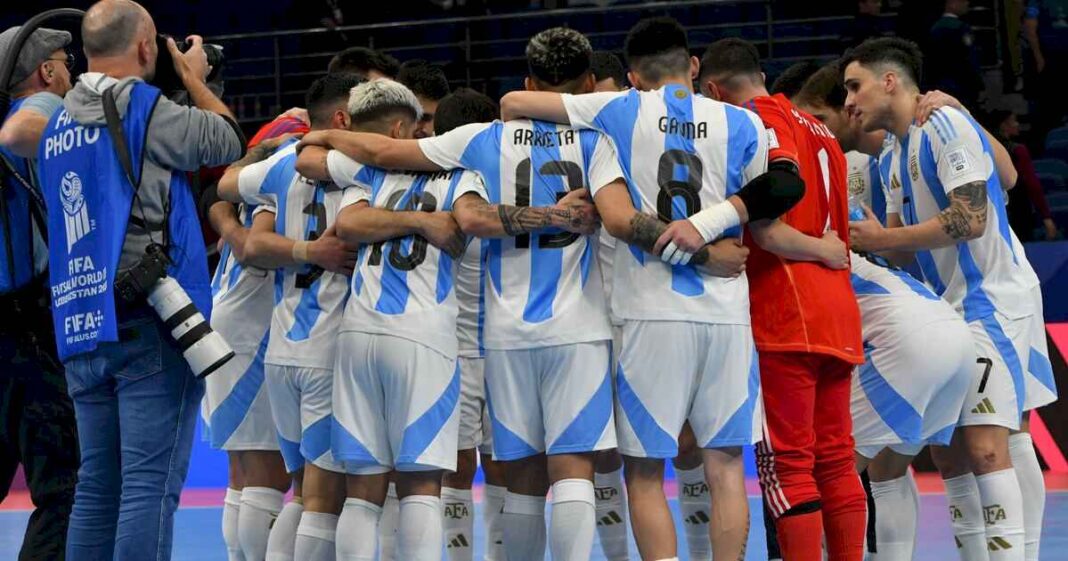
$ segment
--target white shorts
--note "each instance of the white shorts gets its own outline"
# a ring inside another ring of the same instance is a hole
[[[279,450],[277,433],[272,415],[265,379],[264,357],[267,345],[267,335],[256,352],[238,354],[219,370],[207,377],[205,394],[202,404],[202,415],[205,421],[207,440],[213,448],[229,451],[268,450]]]
[[[342,473],[342,465],[334,460],[330,450],[331,426],[333,422],[332,413],[332,399],[333,371],[324,369],[267,364],[265,368],[271,408],[277,432],[279,445],[288,471],[292,473],[302,469],[307,461],[322,469]]]
[[[964,404],[960,421],[960,426],[991,425],[1006,427],[1012,430],[1019,430],[1021,415],[1025,406],[1027,360],[1030,355],[1031,332],[1033,323],[1031,316],[1013,319],[996,314],[972,321],[969,325],[975,346],[972,382]]]
[[[393,336],[344,331],[338,338],[337,366],[335,370],[334,414],[336,419],[331,440],[335,457],[344,463],[346,473],[369,474],[382,473],[395,469],[399,471],[456,470],[461,375],[456,360],[414,341]]]
[[[1030,318],[1029,345],[1024,372],[1026,384],[1026,396],[1023,410],[1029,411],[1056,401],[1058,396],[1052,365],[1049,356],[1043,309],[1042,295],[1039,287],[1035,287],[1032,291],[1035,312]]]
[[[610,343],[606,340],[530,349],[487,350],[485,359],[487,400],[493,427],[493,458],[499,461],[517,460],[544,452],[550,455],[587,452],[614,448],[617,444],[613,416],[611,379],[609,375]]]
[[[465,450],[473,449],[482,445],[483,424],[485,405],[484,376],[484,359],[477,357],[457,357],[457,364],[461,373],[461,381],[458,450]]]
[[[865,349],[866,362],[857,368],[853,377],[851,405],[856,452],[871,459],[886,446],[901,454],[915,455],[927,444],[948,445],[960,416],[960,412],[974,372],[975,358],[971,332],[961,319],[952,319],[928,324],[903,336],[893,345],[875,347],[866,342]]]
[[[751,444],[759,440],[759,429],[763,416],[758,363],[750,326],[667,321],[627,321],[624,326],[620,363],[616,377],[617,393],[617,422],[620,452],[627,456],[654,458],[674,458],[678,452],[677,438],[685,421],[689,421],[702,448],[720,448]]]

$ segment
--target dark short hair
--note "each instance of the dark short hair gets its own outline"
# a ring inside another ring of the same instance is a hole
[[[561,27],[555,27],[540,32],[532,37],[528,43],[525,50],[530,76],[550,86],[559,86],[579,78],[591,70],[592,46],[584,35],[573,29]]]
[[[740,76],[748,76],[759,75],[761,71],[759,51],[753,43],[739,38],[726,38],[717,41],[708,46],[702,55],[700,77],[714,76],[718,79],[728,79]]]
[[[811,60],[805,60],[792,65],[782,72],[779,76],[773,83],[770,89],[771,94],[782,94],[789,98],[796,96],[808,79],[821,68],[819,64]]]
[[[650,81],[658,81],[666,77],[689,72],[690,58],[689,47],[685,29],[673,18],[664,16],[641,20],[628,32],[624,48],[627,62],[631,69]]]
[[[413,91],[416,95],[436,101],[440,100],[449,94],[449,85],[447,77],[441,67],[431,64],[424,60],[417,59],[404,62],[401,66],[396,79]]]
[[[610,78],[614,80],[618,86],[623,87],[627,85],[626,73],[622,63],[616,55],[610,52],[602,51],[593,52],[591,69],[597,82]]]
[[[903,73],[914,85],[919,86],[922,75],[922,67],[923,55],[919,48],[914,42],[895,37],[872,38],[847,51],[840,62],[840,68],[843,73],[850,63],[855,62],[870,69],[877,66],[893,66]]]
[[[807,79],[796,96],[795,101],[799,104],[804,104],[812,106],[820,105],[839,110],[844,107],[847,93],[842,83],[840,66],[838,60],[820,68]]]
[[[366,78],[368,71],[373,70],[391,78],[396,77],[400,68],[400,64],[394,57],[376,50],[364,47],[350,47],[336,54],[329,62],[327,72],[332,73],[354,73],[362,75]]]
[[[352,88],[366,80],[358,74],[350,73],[330,73],[315,80],[311,85],[306,93],[305,103],[312,125],[318,125],[325,124],[336,105],[340,103],[341,108],[345,108]]]
[[[499,108],[493,100],[484,94],[473,89],[464,87],[456,90],[441,100],[436,111],[434,125],[434,135],[441,135],[457,127],[473,123],[491,122],[499,117]]]

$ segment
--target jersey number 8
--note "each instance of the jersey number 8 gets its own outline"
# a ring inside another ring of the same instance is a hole
[[[673,212],[673,203],[674,197],[682,197],[685,205],[686,216],[677,218],[686,218],[700,211],[702,206],[699,194],[702,187],[703,165],[697,155],[678,149],[672,149],[663,153],[659,160],[658,169],[658,184],[660,188],[657,198],[657,211],[661,221],[670,222],[676,219]],[[686,181],[675,180],[675,169],[680,166],[686,168]]]

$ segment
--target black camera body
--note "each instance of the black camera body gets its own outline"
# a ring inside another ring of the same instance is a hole
[[[169,96],[185,89],[181,80],[174,68],[174,62],[167,45],[167,39],[173,37],[163,34],[158,34],[156,39],[158,51],[155,76],[150,82],[159,88],[165,95]],[[208,63],[212,68],[205,81],[209,83],[215,82],[219,78],[225,62],[222,45],[204,43],[202,47],[206,54]],[[174,38],[178,51],[185,53],[192,45],[187,41]]]
[[[126,303],[133,304],[143,300],[160,279],[165,278],[167,268],[170,264],[170,260],[163,246],[155,243],[150,243],[138,263],[118,276],[114,284],[115,293]]]

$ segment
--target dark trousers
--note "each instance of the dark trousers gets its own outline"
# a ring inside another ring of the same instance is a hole
[[[52,561],[64,559],[67,528],[72,507],[79,463],[77,435],[74,412],[63,373],[40,365],[23,340],[0,333],[0,503],[6,498],[18,465],[22,465],[35,509],[30,518],[18,561]]]

